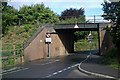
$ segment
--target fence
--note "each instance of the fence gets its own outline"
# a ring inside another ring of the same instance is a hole
[[[2,50],[0,51],[1,55],[2,63],[2,68],[6,68],[4,69],[11,67],[12,65],[12,67],[20,63],[24,62],[23,53],[23,44],[19,44],[7,43],[2,43]]]

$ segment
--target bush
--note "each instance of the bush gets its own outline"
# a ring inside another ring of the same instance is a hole
[[[118,62],[118,52],[116,48],[112,48],[112,49],[107,50],[103,58],[103,64],[107,65],[111,67],[116,68],[118,69],[118,65],[119,67],[120,65]]]
[[[107,50],[104,57],[107,58],[117,58],[118,53],[116,48],[112,48],[112,49]]]
[[[74,46],[75,44],[75,51],[81,51],[90,50],[90,45],[88,41],[86,40],[80,40],[76,42],[75,42]],[[91,43],[91,50],[95,50],[98,49],[98,43],[94,41],[94,42]]]
[[[24,27],[25,31],[28,32],[30,28],[31,30],[32,26],[29,24],[25,24]]]

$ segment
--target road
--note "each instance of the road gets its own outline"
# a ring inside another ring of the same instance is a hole
[[[18,69],[17,69],[3,73],[2,77],[5,78],[97,78],[94,76],[85,74],[85,73],[80,72],[77,68],[78,64],[85,59],[88,54],[82,53],[73,53],[73,54],[66,56],[59,57],[51,59],[47,58],[49,59],[38,60],[26,63],[18,67]],[[88,53],[87,51],[86,53]]]

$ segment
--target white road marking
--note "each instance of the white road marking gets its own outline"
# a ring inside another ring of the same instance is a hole
[[[55,61],[42,64],[39,65],[45,65],[49,64],[60,61],[61,60],[55,60]]]
[[[74,67],[78,66],[78,64],[74,64],[76,65],[70,66],[68,67],[58,71],[53,73],[50,75],[46,76],[46,78],[48,78],[52,76],[56,75],[65,71]]]
[[[45,76],[48,78],[52,76],[53,75],[47,75],[49,76]]]
[[[59,72],[55,72],[55,73],[52,74],[55,75]]]
[[[47,62],[49,63],[39,64],[42,65],[46,65],[51,63],[53,62]]]
[[[13,73],[20,71],[26,70],[30,68],[24,68],[22,69],[21,69],[13,71],[0,74],[1,75],[3,75]]]
[[[70,67],[66,68],[68,69],[72,68]]]
[[[75,66],[70,66],[73,68]]]
[[[57,61],[61,61],[59,60],[54,60]]]
[[[17,69],[21,68],[20,67],[16,67],[8,70],[4,70],[2,71],[3,73],[6,72],[11,71]]]
[[[94,75],[101,77],[108,78],[116,79],[117,78],[106,75],[95,73],[85,70],[81,68],[81,64],[87,60],[90,56],[90,53],[86,58],[86,59],[81,62],[78,67],[79,69],[80,70],[86,73]]]
[[[57,72],[61,73],[63,71],[61,70]]]
[[[68,69],[66,68],[64,69],[62,70],[65,71]]]
[[[18,67],[18,70],[13,69],[5,71],[2,72],[4,73],[0,73],[0,75],[3,75],[13,73],[20,71],[26,70],[30,68],[25,68],[19,69]],[[42,64],[38,64],[41,65],[45,65],[49,64],[60,61],[61,60],[55,60],[55,61]],[[16,67],[16,69],[17,69],[17,68]],[[15,71],[12,71],[13,70]]]

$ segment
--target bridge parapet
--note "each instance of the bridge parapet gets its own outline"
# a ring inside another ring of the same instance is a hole
[[[98,23],[79,23],[77,24],[78,28],[98,28]],[[56,29],[71,29],[69,28],[74,29],[75,28],[75,24],[57,24],[53,27]]]
[[[94,28],[98,29],[99,27],[101,27],[99,28],[104,27],[110,24],[111,23],[77,23],[78,28],[82,28],[80,29],[87,28]],[[75,24],[56,24],[54,27],[54,29],[74,29],[75,28]]]

